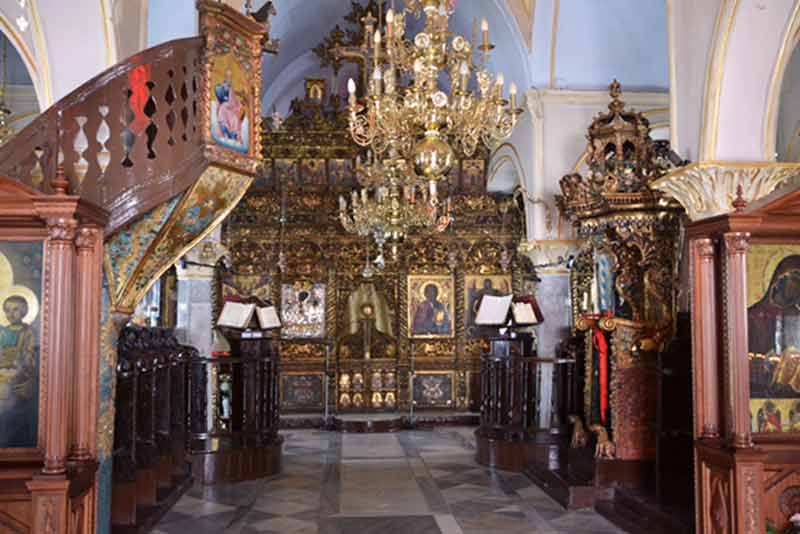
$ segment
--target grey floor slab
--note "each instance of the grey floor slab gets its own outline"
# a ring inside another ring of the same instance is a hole
[[[475,463],[473,428],[445,428],[432,431],[408,431],[396,434],[342,434],[313,430],[292,430],[285,432],[284,469],[280,476],[239,484],[192,488],[154,530],[155,534],[190,533],[262,534],[468,534],[493,533],[559,534],[567,532],[609,534],[622,532],[591,510],[567,512],[524,476],[491,470]]]

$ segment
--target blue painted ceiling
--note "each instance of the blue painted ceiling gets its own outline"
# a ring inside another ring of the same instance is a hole
[[[666,0],[535,0],[532,48],[527,45],[506,0],[459,0],[451,27],[454,32],[470,37],[475,23],[483,18],[488,20],[493,41],[497,46],[490,68],[495,72],[503,72],[508,81],[515,81],[520,88],[595,90],[604,90],[613,78],[619,79],[625,90],[668,91],[669,83]],[[278,14],[272,20],[271,37],[281,40],[280,54],[264,58],[264,110],[269,113],[274,103],[284,113],[291,99],[302,94],[304,77],[330,77],[330,71],[321,70],[317,58],[310,52],[351,9],[351,0],[273,0]],[[194,0],[150,0],[150,44],[185,35],[188,28],[196,27],[196,17],[193,12]],[[267,0],[255,0],[255,7],[260,7]],[[394,0],[398,8],[403,0]]]

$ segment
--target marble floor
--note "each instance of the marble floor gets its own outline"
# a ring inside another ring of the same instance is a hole
[[[295,534],[428,534],[569,533],[602,534],[622,532],[592,510],[565,511],[522,475],[490,470],[477,465],[474,460],[474,440],[471,428],[443,428],[431,431],[408,431],[395,434],[344,434],[307,430],[285,431],[283,474],[267,479],[224,486],[192,488],[156,527],[155,534],[268,533]]]

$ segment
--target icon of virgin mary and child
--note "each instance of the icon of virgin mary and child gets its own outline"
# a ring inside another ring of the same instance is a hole
[[[246,93],[235,88],[232,71],[227,69],[223,82],[216,85],[214,89],[215,96],[214,109],[212,113],[212,133],[214,138],[218,143],[241,152],[249,152],[249,125],[247,109]]]

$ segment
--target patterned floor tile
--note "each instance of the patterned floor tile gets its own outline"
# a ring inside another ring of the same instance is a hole
[[[398,434],[346,435],[321,431],[294,430],[282,433],[285,440],[284,470],[280,475],[263,480],[211,487],[194,486],[155,528],[154,534],[260,534],[264,533],[311,534],[556,534],[571,532],[609,534],[621,532],[591,510],[567,511],[522,475],[488,469],[475,463],[473,428],[449,428],[430,431],[411,431]]]
[[[278,517],[247,524],[248,528],[258,532],[293,533],[301,531],[306,532],[317,530],[317,524],[313,522],[287,517]]]

